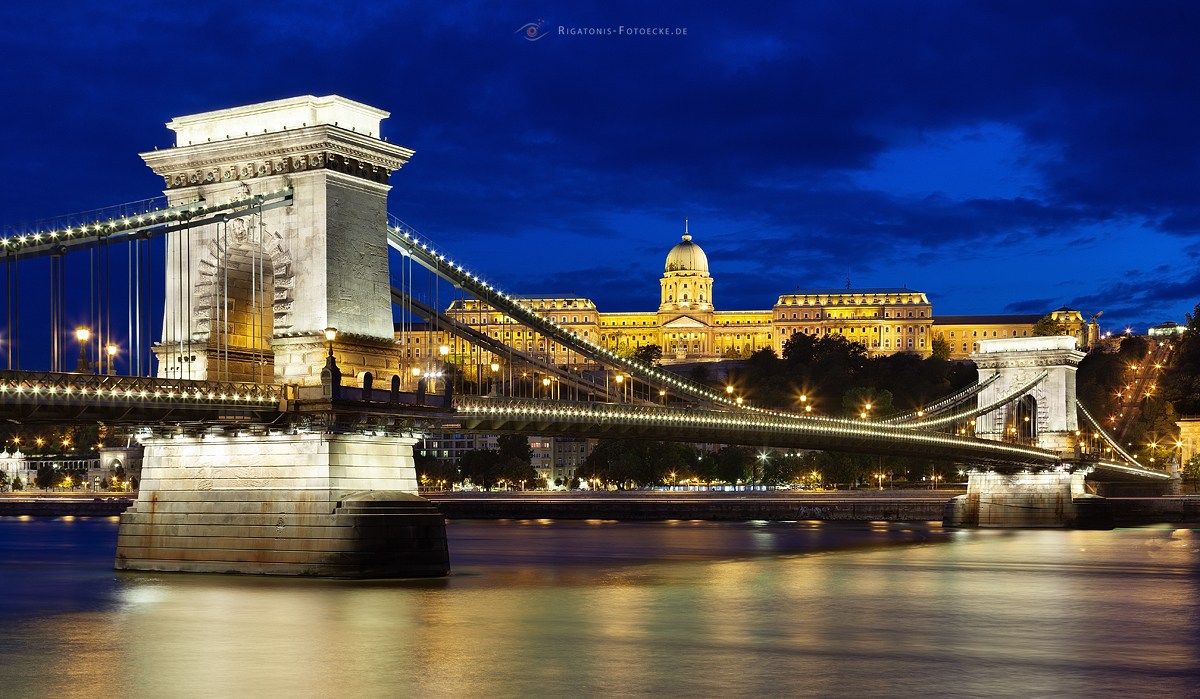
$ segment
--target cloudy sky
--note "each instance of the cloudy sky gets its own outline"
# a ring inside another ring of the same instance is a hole
[[[172,3],[111,1],[87,6],[49,1],[0,8],[0,66],[6,101],[0,120],[7,134],[0,219],[13,222],[155,196],[162,186],[136,154],[173,141],[163,123],[176,116],[305,94],[338,94],[391,111],[383,133],[417,154],[394,178],[389,210],[483,274],[516,292],[578,292],[611,311],[655,308],[663,260],[689,218],[691,232],[708,253],[719,309],[768,308],[779,294],[806,287],[908,286],[929,293],[936,314],[1039,312],[1067,305],[1091,313],[1103,311],[1106,328],[1181,320],[1200,299],[1200,195],[1199,130],[1200,7],[1192,3],[894,2],[673,3],[615,2],[556,4],[479,2],[408,5],[400,2]],[[627,34],[628,27],[667,29],[667,35]],[[536,42],[520,29],[541,21]]]

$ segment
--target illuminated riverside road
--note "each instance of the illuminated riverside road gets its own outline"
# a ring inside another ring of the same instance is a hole
[[[1,684],[7,697],[345,696],[546,697],[683,696],[1007,697],[1016,696],[1188,696],[1194,689],[1199,656],[1200,536],[1186,529],[950,531],[933,525],[668,522],[449,522],[453,575],[448,579],[382,583],[189,575],[115,574],[111,568],[117,523],[108,519],[0,519]]]

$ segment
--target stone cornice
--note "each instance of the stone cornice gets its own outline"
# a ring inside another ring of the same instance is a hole
[[[1082,352],[1075,350],[1037,350],[1039,351],[974,354],[971,357],[978,369],[995,369],[1007,367],[1076,367],[1086,355]]]
[[[167,190],[226,182],[234,182],[319,169],[329,169],[386,184],[391,172],[402,167],[413,154],[412,150],[333,126],[321,125],[305,128],[197,144],[141,154],[147,165],[164,179]]]

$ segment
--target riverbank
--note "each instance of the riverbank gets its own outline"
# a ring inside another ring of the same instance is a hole
[[[934,491],[879,491],[779,492],[669,492],[647,491],[617,492],[589,492],[423,493],[449,519],[582,520],[662,521],[667,520],[746,521],[844,521],[941,522],[947,502],[964,491],[951,489]],[[62,517],[67,516],[118,516],[134,503],[138,494],[46,493],[4,493],[0,498],[0,516]],[[1142,526],[1158,524],[1200,524],[1200,496],[1168,496],[1137,498],[1107,498],[1116,526]]]
[[[652,521],[656,520],[763,521],[942,521],[948,500],[966,491],[949,489],[934,491],[882,491],[874,490],[815,492],[759,492],[713,493],[635,491],[630,492],[570,493],[520,492],[504,493],[430,493],[426,495],[448,519],[527,519]],[[1159,524],[1200,524],[1200,496],[1165,496],[1137,498],[1107,498],[1116,526],[1141,526]]]
[[[136,494],[95,494],[41,493],[31,496],[19,493],[7,493],[0,501],[0,516],[24,516],[47,517],[82,516],[118,516],[136,501]]]

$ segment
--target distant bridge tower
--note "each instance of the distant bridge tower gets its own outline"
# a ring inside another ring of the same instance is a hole
[[[1075,446],[1078,423],[1076,404],[1076,373],[1078,364],[1087,355],[1075,349],[1077,338],[1070,336],[1047,336],[986,340],[980,341],[980,351],[970,355],[978,369],[981,383],[997,373],[1001,377],[981,392],[979,398],[980,405],[986,405],[1001,397],[1012,393],[1045,371],[1049,375],[1020,398],[994,411],[978,417],[975,432],[977,437],[1002,441],[1012,441],[1014,437],[1027,442],[1031,437],[1038,447],[1062,453],[1070,451]]]
[[[976,418],[976,436],[986,439],[1029,442],[1071,460],[1077,440],[1076,370],[1085,353],[1075,350],[1077,339],[1071,335],[987,340],[980,342],[980,351],[971,355],[979,370],[980,382],[997,374],[1001,376],[978,396],[980,407],[990,405],[1003,396],[1013,394],[1045,373],[1046,377],[1017,398],[991,412]],[[967,494],[953,498],[947,506],[944,523],[950,526],[1012,527],[1111,527],[1111,515],[1104,500],[1088,493],[1084,482],[1092,467],[1077,467],[1067,462],[1045,470],[1016,465],[1008,469],[990,467],[970,471]]]
[[[292,188],[293,204],[231,218],[227,221],[169,234],[162,342],[156,349],[160,377],[216,380],[282,382],[309,385],[319,383],[326,350],[323,329],[334,326],[339,332],[335,347],[338,363],[347,376],[371,370],[377,379],[396,371],[398,352],[394,343],[386,237],[386,204],[390,173],[405,164],[414,151],[381,140],[380,123],[389,113],[339,96],[306,96],[176,118],[166,125],[176,133],[176,147],[141,154],[144,160],[164,180],[171,205],[194,201],[217,202]]]

